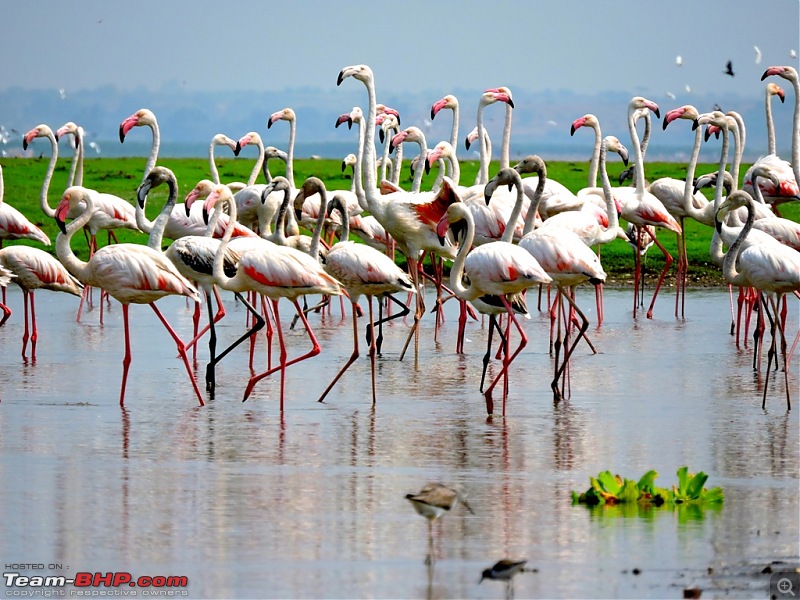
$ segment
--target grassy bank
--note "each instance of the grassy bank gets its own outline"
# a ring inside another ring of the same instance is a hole
[[[37,158],[0,158],[5,182],[5,200],[39,225],[55,241],[58,230],[53,220],[44,216],[39,207],[40,192],[49,157]],[[145,157],[131,158],[95,158],[86,160],[84,182],[87,187],[114,194],[134,203],[136,189],[142,178]],[[686,221],[686,235],[690,266],[690,285],[722,285],[723,281],[718,268],[710,263],[708,253],[712,230],[691,220]],[[312,175],[320,177],[330,189],[348,189],[351,183],[350,172],[342,173],[340,160],[323,159],[295,160],[295,178],[298,183]],[[612,283],[631,284],[634,258],[632,249],[624,241],[616,241],[602,248],[602,261]],[[173,170],[177,176],[182,197],[201,179],[209,177],[209,167],[206,159],[165,159],[158,163]],[[586,185],[588,173],[588,162],[548,162],[548,176],[561,182],[574,191]],[[217,161],[222,181],[246,181],[253,166],[253,157],[225,158]],[[59,160],[50,186],[49,203],[54,208],[66,186],[70,165],[69,158]],[[686,165],[674,163],[647,163],[646,176],[651,181],[660,177],[682,178]],[[656,247],[647,254],[645,266],[647,278],[656,276],[664,266],[664,259]],[[166,198],[166,189],[160,188],[152,193],[147,208],[147,216],[153,220]],[[473,182],[477,170],[477,161],[461,163],[461,182]],[[675,234],[662,230],[658,239],[675,256],[677,247]],[[800,202],[782,206],[782,215],[800,221]],[[120,241],[144,243],[145,234],[124,231],[118,234]],[[77,235],[74,239],[76,252],[85,257],[87,252],[84,240]],[[612,183],[623,168],[619,161],[610,164]],[[411,176],[407,167],[402,175],[401,186],[410,188]],[[716,165],[698,165],[697,173],[716,171]],[[284,165],[272,162],[272,174],[282,174]],[[436,173],[432,172],[424,178],[423,188],[433,182]],[[498,166],[493,163],[490,173],[496,172]],[[705,190],[708,197],[712,196],[714,190]],[[106,241],[99,236],[100,244]],[[750,165],[743,165],[742,172]]]

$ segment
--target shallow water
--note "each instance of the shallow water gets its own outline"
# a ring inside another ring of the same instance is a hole
[[[76,323],[77,298],[41,291],[37,297],[40,336],[35,365],[21,360],[22,298],[13,285],[7,302],[15,312],[0,332],[0,555],[6,563],[59,563],[63,573],[122,571],[137,575],[188,576],[188,597],[421,598],[503,598],[507,591],[503,582],[479,581],[481,571],[502,557],[525,557],[538,572],[517,575],[514,597],[681,597],[683,588],[700,586],[704,597],[766,597],[771,576],[760,571],[773,560],[776,571],[799,562],[800,522],[797,409],[787,413],[782,373],[772,373],[766,410],[761,409],[762,380],[751,369],[751,349],[737,349],[729,331],[730,315],[727,292],[694,290],[687,295],[685,322],[674,319],[670,294],[659,299],[654,320],[631,319],[631,291],[606,289],[606,322],[588,331],[598,354],[579,344],[571,369],[571,399],[553,404],[547,318],[537,312],[525,325],[530,342],[511,367],[507,416],[489,419],[478,387],[486,332],[480,322],[470,322],[465,356],[455,355],[455,304],[447,303],[447,319],[434,343],[432,314],[425,315],[416,366],[412,350],[403,362],[397,361],[408,325],[386,327],[383,355],[378,364],[378,402],[371,408],[368,358],[362,355],[322,405],[315,400],[352,351],[352,330],[335,301],[331,315],[311,315],[323,353],[288,370],[285,412],[279,413],[277,376],[262,379],[247,403],[240,402],[249,375],[245,345],[226,358],[217,369],[217,396],[200,408],[170,339],[148,307],[131,306],[133,359],[124,410],[118,404],[123,349],[120,306],[112,306],[101,328],[96,307]],[[571,505],[570,491],[587,489],[590,476],[606,469],[634,479],[655,468],[660,486],[670,487],[681,464],[709,474],[708,486],[723,486],[726,498],[722,508],[695,511],[595,509]],[[466,493],[475,515],[459,507],[435,523],[434,564],[427,568],[428,526],[403,497],[430,480],[458,484]],[[226,295],[228,314],[218,327],[221,345],[242,333],[244,308]],[[158,304],[184,337],[189,335],[192,311],[182,299],[164,299]],[[290,358],[309,348],[301,330],[286,332]],[[796,359],[789,378],[794,403],[800,403]],[[582,290],[579,300],[593,319],[593,293]],[[798,329],[797,303],[791,303],[788,332]],[[196,373],[203,373],[207,347],[200,347]],[[265,342],[258,342],[256,360],[265,364]],[[285,322],[291,313],[290,304],[281,304]]]

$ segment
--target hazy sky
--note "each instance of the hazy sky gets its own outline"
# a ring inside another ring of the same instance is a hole
[[[188,89],[281,89],[300,86],[335,88],[338,71],[349,64],[367,63],[374,69],[378,91],[437,90],[443,95],[454,88],[481,89],[498,86],[594,92],[619,89],[662,98],[668,91],[688,101],[686,85],[693,91],[763,95],[760,73],[769,65],[798,64],[789,51],[800,49],[800,3],[796,0],[541,0],[379,1],[275,0],[139,0],[128,2],[101,0],[1,0],[4,34],[1,90],[14,86],[74,90],[110,85],[126,89],[157,89],[170,82]],[[735,78],[722,74],[727,61],[732,59]],[[762,52],[761,64],[756,64],[755,45]]]

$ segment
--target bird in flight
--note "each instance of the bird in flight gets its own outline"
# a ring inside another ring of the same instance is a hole
[[[724,73],[733,77],[735,75],[732,66],[732,61],[728,60],[726,64],[726,68],[724,72]]]
[[[680,67],[683,63],[682,57],[681,55],[677,55],[675,60],[675,64]]]
[[[755,64],[758,64],[757,65],[761,63],[762,55],[761,51],[758,46],[753,46],[755,54]]]

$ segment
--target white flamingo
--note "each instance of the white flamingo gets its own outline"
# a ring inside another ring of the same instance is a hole
[[[373,297],[400,291],[413,291],[413,283],[406,273],[401,269],[386,254],[364,244],[358,244],[348,239],[348,216],[345,202],[336,192],[329,206],[324,185],[318,178],[309,178],[303,186],[319,193],[326,211],[337,210],[341,213],[342,229],[341,240],[329,249],[325,257],[324,269],[340,283],[351,300],[353,312],[353,331],[354,345],[352,355],[319,397],[319,402],[323,400],[348,368],[359,356],[357,317],[359,312],[358,303],[361,296],[366,295],[368,300],[369,322],[368,328],[369,352],[371,367],[372,395],[373,405],[376,401],[375,362],[378,353],[377,338],[374,334]]]
[[[257,247],[242,252],[236,273],[232,276],[225,273],[223,267],[224,258],[230,239],[230,231],[227,231],[217,251],[214,264],[214,276],[216,284],[225,289],[238,292],[255,291],[271,299],[280,345],[280,365],[250,378],[244,393],[244,401],[248,398],[257,382],[276,371],[281,372],[280,397],[280,411],[284,409],[285,383],[285,372],[287,367],[318,354],[321,348],[297,300],[301,296],[312,294],[338,295],[342,293],[341,285],[323,270],[318,261],[303,252],[261,240]],[[281,298],[290,299],[298,312],[312,343],[311,351],[299,357],[288,360],[279,314],[278,305]],[[225,203],[229,208],[231,221],[236,221],[236,203],[229,188],[219,184],[206,199],[203,209],[208,212],[218,202]]]
[[[31,341],[31,362],[36,363],[36,345],[38,338],[35,304],[35,290],[42,289],[64,292],[80,297],[83,286],[60,262],[48,253],[38,248],[20,245],[16,245],[0,249],[0,285],[5,290],[7,281],[3,283],[3,272],[10,272],[13,277],[12,281],[22,289],[24,308],[24,330],[22,340],[22,358],[27,360],[26,354],[27,342]],[[11,312],[6,306],[0,326],[9,318]]]
[[[485,306],[491,303],[491,297],[498,297],[509,318],[509,327],[504,340],[504,356],[503,367],[484,392],[488,415],[494,413],[492,391],[501,379],[506,378],[511,363],[527,344],[527,336],[517,320],[511,304],[510,297],[538,284],[551,282],[551,278],[529,252],[511,242],[513,227],[522,209],[522,202],[518,203],[510,217],[505,236],[499,240],[474,247],[475,225],[472,213],[463,202],[455,202],[449,206],[437,227],[437,233],[443,237],[449,227],[460,221],[466,222],[466,231],[459,243],[459,249],[451,269],[450,282],[455,295],[462,300],[472,302],[478,300],[482,301],[476,308],[486,310]],[[511,353],[509,341],[511,323],[520,334],[520,341],[516,349]],[[487,197],[491,197],[494,190],[505,182],[499,178],[489,182],[485,187]],[[503,416],[506,410],[507,385],[503,385]],[[496,313],[491,310],[490,317],[494,320]],[[490,327],[489,336],[493,333]],[[522,193],[520,184],[520,198]]]
[[[69,271],[83,283],[104,289],[122,304],[125,341],[125,355],[123,359],[123,372],[119,403],[123,406],[128,371],[131,360],[128,312],[130,303],[149,304],[175,341],[200,405],[204,403],[192,371],[183,342],[156,306],[155,301],[168,295],[183,295],[199,302],[200,296],[196,289],[161,252],[138,244],[113,244],[98,249],[86,263],[77,258],[70,246],[70,241],[75,232],[87,223],[94,211],[94,196],[85,188],[73,185],[64,192],[61,202],[55,212],[55,219],[61,231],[56,241],[56,250],[59,259]],[[65,221],[70,211],[78,209],[82,202],[85,207],[82,213],[66,225]]]

